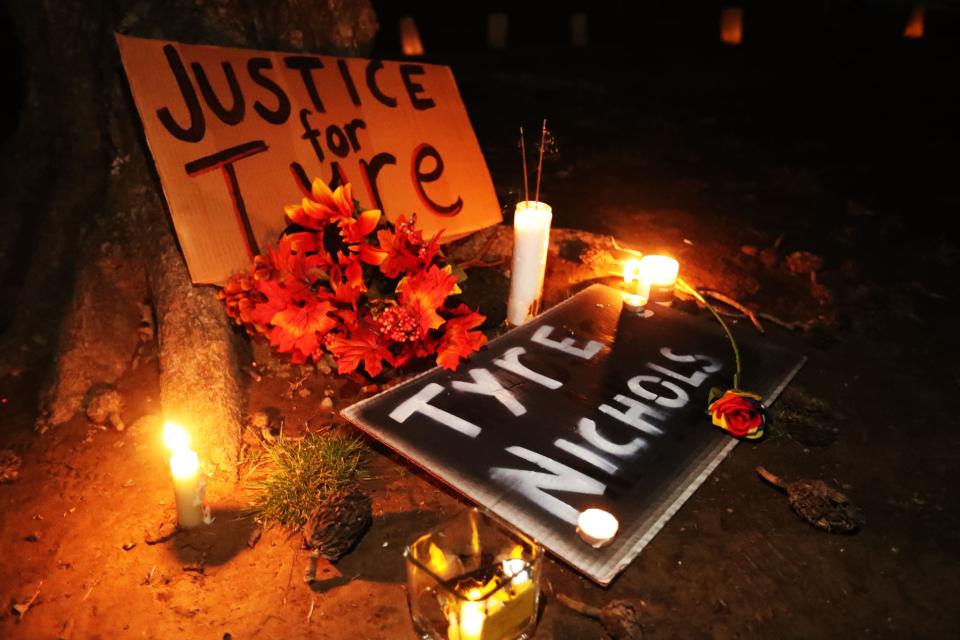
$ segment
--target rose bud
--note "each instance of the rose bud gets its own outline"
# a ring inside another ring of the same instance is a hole
[[[726,431],[736,438],[757,439],[763,436],[767,418],[766,409],[759,395],[739,390],[728,390],[718,399],[709,404],[707,411],[711,416],[713,424]]]

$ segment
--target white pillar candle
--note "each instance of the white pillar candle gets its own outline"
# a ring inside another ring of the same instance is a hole
[[[514,326],[523,325],[539,313],[549,242],[552,213],[551,207],[545,203],[533,201],[524,201],[517,204],[514,221],[514,244],[510,293],[508,302],[507,317],[508,323]]]
[[[199,459],[197,453],[189,447],[189,433],[181,426],[172,422],[167,422],[164,427],[164,440],[167,446],[172,452],[169,462],[174,488],[178,525],[182,528],[193,528],[204,522],[204,510],[203,505],[205,490],[205,480],[201,473]]]
[[[675,287],[678,276],[679,264],[676,260],[667,256],[655,255],[646,255],[640,261],[639,270],[641,279],[648,283],[649,289],[649,300],[657,302],[669,303],[673,300]]]
[[[619,524],[616,518],[608,512],[600,509],[592,508],[583,511],[578,518],[577,532],[584,541],[596,548],[600,548],[610,543],[618,531]]]

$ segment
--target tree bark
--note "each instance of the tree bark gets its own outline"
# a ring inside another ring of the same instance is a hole
[[[0,371],[32,365],[53,354],[55,365],[46,397],[49,424],[66,422],[80,407],[88,385],[115,382],[129,362],[137,333],[129,318],[140,319],[136,304],[147,281],[158,321],[161,399],[165,417],[190,425],[199,452],[223,471],[232,471],[238,453],[243,394],[238,368],[242,344],[211,287],[194,287],[176,243],[115,46],[114,32],[195,43],[297,51],[359,53],[369,49],[378,26],[369,0],[274,0],[266,4],[239,0],[118,0],[109,4],[79,0],[17,1],[8,7],[23,63],[22,108],[16,132],[3,144],[4,188],[0,197],[0,295],[4,304],[19,303],[16,315],[0,318]],[[29,339],[43,330],[59,336],[49,350],[21,348],[27,343],[43,345],[44,339]],[[123,265],[110,267],[110,256],[125,256]]]

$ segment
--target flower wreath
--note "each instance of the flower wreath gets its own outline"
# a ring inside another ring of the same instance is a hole
[[[463,303],[452,303],[450,298],[462,292],[459,286],[466,276],[446,263],[439,245],[440,231],[427,242],[416,225],[415,213],[391,223],[377,210],[362,210],[353,198],[350,183],[332,189],[318,178],[300,204],[284,208],[289,225],[275,247],[256,257],[250,270],[233,275],[220,292],[229,316],[251,335],[264,335],[278,352],[289,354],[293,363],[317,362],[328,354],[336,361],[338,372],[346,375],[361,368],[373,378],[386,367],[401,367],[415,357],[435,356],[436,364],[450,370],[488,341],[478,329],[486,318]]]

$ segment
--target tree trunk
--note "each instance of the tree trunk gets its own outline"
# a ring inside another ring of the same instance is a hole
[[[33,366],[52,355],[55,365],[46,394],[46,418],[50,427],[68,420],[81,406],[90,385],[115,382],[130,361],[136,343],[137,301],[149,290],[158,322],[161,398],[165,418],[178,419],[191,427],[200,453],[223,471],[232,472],[238,452],[243,391],[238,372],[241,342],[228,321],[212,287],[194,287],[176,243],[114,43],[114,32],[189,42],[268,49],[355,54],[370,47],[377,25],[369,0],[275,0],[266,4],[235,0],[171,0],[153,3],[131,0],[101,3],[78,0],[19,1],[8,6],[10,24],[16,33],[22,65],[22,99],[17,130],[4,141],[2,159],[5,181],[0,201],[0,302],[18,308],[16,315],[0,314],[0,371]],[[59,337],[45,341],[44,331]]]

